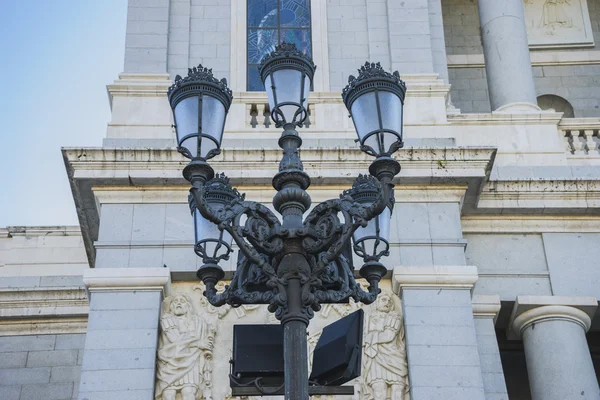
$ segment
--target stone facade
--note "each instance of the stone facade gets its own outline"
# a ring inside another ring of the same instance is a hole
[[[302,159],[312,181],[309,191],[314,205],[339,195],[372,161],[354,144],[355,132],[339,93],[350,75],[366,60],[381,61],[386,69],[398,69],[408,88],[404,112],[405,147],[394,154],[403,167],[396,184],[387,266],[390,271],[382,283],[386,301],[366,307],[362,376],[353,383],[356,399],[430,400],[435,399],[600,399],[600,321],[596,315],[600,293],[600,196],[600,55],[588,42],[574,48],[559,32],[552,39],[555,48],[528,47],[526,16],[521,0],[311,0],[312,52],[318,69],[309,99],[310,125],[299,130],[303,138]],[[266,93],[246,92],[246,0],[129,0],[124,72],[108,88],[113,113],[102,147],[62,149],[80,223],[80,227],[9,227],[0,230],[0,398],[10,400],[30,399],[229,399],[228,366],[234,324],[276,322],[264,307],[216,308],[207,305],[195,273],[202,263],[193,252],[193,224],[187,203],[188,184],[180,174],[187,161],[176,151],[171,112],[165,95],[173,76],[200,62],[228,80],[235,94],[224,132],[223,153],[210,162],[249,198],[270,207],[274,191],[270,183],[282,154],[276,143],[280,133],[268,122]],[[556,12],[555,5],[586,6],[595,43],[600,39],[600,0],[548,1],[528,0],[523,4]],[[360,307],[353,304],[326,306],[310,323],[308,342],[313,346],[322,327]],[[536,106],[536,97],[545,94],[559,95],[572,105],[575,118]],[[222,264],[228,279],[235,267],[235,255]],[[569,26],[557,13],[547,23]],[[189,357],[172,361],[181,352]]]
[[[576,117],[598,117],[600,113],[600,102],[598,94],[600,90],[600,83],[597,77],[600,75],[600,51],[598,46],[600,38],[600,0],[586,0],[591,22],[590,26],[593,36],[595,45],[582,47],[547,49],[531,49],[531,56],[537,97],[549,94],[563,97],[573,106]],[[444,29],[453,104],[464,112],[490,112],[490,108],[480,29],[478,2],[463,0],[447,0],[442,2],[444,18]]]

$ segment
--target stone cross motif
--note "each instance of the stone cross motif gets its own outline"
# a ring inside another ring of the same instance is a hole
[[[177,394],[181,393],[181,400],[196,400],[201,399],[212,400],[211,376],[214,341],[216,328],[195,311],[190,298],[185,294],[179,293],[166,298],[163,303],[163,311],[161,319],[161,332],[157,362],[157,384],[155,398],[159,400],[175,400]]]

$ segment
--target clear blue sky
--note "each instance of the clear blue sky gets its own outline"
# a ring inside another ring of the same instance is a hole
[[[78,223],[60,148],[64,146],[101,146],[111,114],[105,85],[114,82],[123,68],[127,0],[0,0],[0,71],[3,93],[0,97],[0,227],[16,225],[73,225]]]

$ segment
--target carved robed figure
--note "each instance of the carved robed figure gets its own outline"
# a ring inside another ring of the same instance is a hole
[[[394,310],[394,304],[392,296],[387,293],[381,293],[377,300],[375,311],[368,315],[367,329],[364,347],[364,368],[363,372],[364,380],[369,390],[366,394],[368,399],[381,400],[389,398],[393,400],[402,400],[407,390],[407,379],[408,369],[406,359],[406,351],[404,341],[404,329],[401,314]],[[388,398],[388,387],[391,392]]]
[[[215,328],[195,311],[189,297],[185,294],[177,294],[165,299],[163,306],[163,314],[161,318],[161,333],[157,364],[157,385],[155,397],[158,400],[176,400],[176,393],[181,393],[181,400],[212,399],[211,390],[211,364],[213,352]]]

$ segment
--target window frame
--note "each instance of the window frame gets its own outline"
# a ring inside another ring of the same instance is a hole
[[[277,43],[281,44],[281,32],[286,30],[301,31],[308,31],[309,37],[309,50],[311,58],[313,54],[312,15],[312,5],[310,0],[305,1],[307,2],[309,15],[307,27],[282,27],[281,22],[281,3],[286,0],[272,0],[276,2],[277,16],[277,24],[273,27],[266,27],[262,28],[257,26],[248,26],[248,18],[250,14],[250,0],[246,0],[246,5],[246,81],[246,85],[245,90],[248,92],[259,92],[264,91],[264,88],[256,90],[250,90],[250,80],[249,71],[251,67],[257,68],[260,61],[257,63],[250,63],[250,46],[248,45],[251,31],[254,30],[258,31],[262,30],[267,31],[276,31]]]
[[[231,0],[230,81],[230,87],[235,92],[246,92],[247,84],[247,0]],[[330,92],[329,52],[328,45],[327,2],[322,0],[310,0],[311,18],[311,42],[314,61],[318,68],[313,83],[315,92]],[[249,92],[258,94],[261,92]]]

